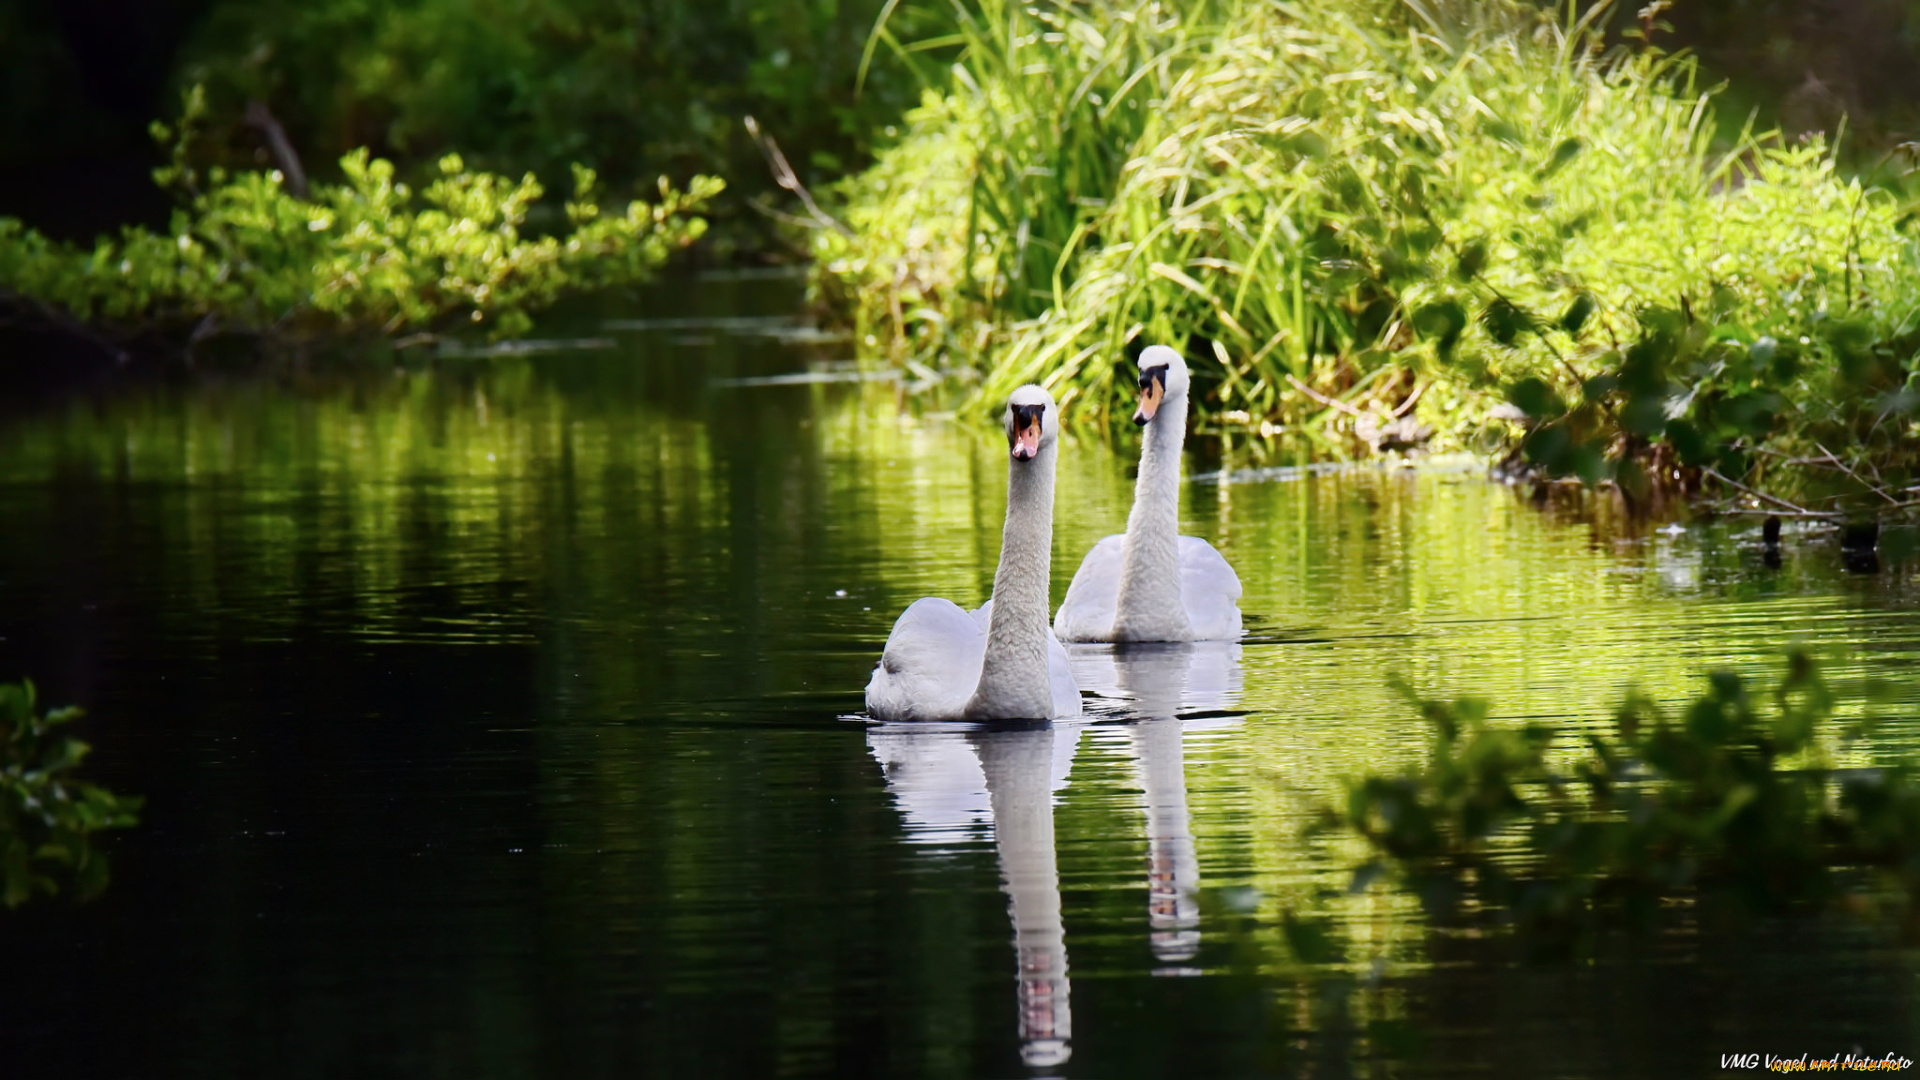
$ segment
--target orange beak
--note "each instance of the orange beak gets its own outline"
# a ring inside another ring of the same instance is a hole
[[[1012,458],[1017,461],[1027,461],[1037,456],[1042,436],[1042,414],[1044,406],[1014,406],[1008,423],[1008,435]]]
[[[1164,384],[1166,369],[1163,365],[1142,370],[1139,381],[1140,391],[1139,404],[1132,421],[1137,425],[1144,425],[1153,418],[1163,399],[1165,391]]]

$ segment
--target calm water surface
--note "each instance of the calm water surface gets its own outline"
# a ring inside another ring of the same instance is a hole
[[[1630,680],[1677,704],[1717,665],[1770,678],[1785,645],[1811,644],[1846,702],[1878,684],[1895,719],[1842,759],[1861,765],[1920,751],[1920,585],[1910,567],[1847,575],[1829,539],[1792,533],[1784,566],[1765,566],[1752,522],[1633,527],[1605,510],[1544,509],[1468,470],[1290,472],[1217,440],[1194,446],[1183,516],[1240,570],[1251,636],[1237,647],[1078,652],[1090,717],[1049,727],[875,726],[858,719],[862,689],[894,616],[923,594],[984,601],[997,557],[1007,454],[991,423],[901,412],[893,384],[793,379],[823,354],[781,324],[790,287],[715,281],[662,290],[639,321],[588,326],[612,348],[444,361],[429,369],[235,378],[117,389],[14,409],[0,423],[0,677],[35,676],[49,701],[84,704],[94,777],[149,800],[142,827],[113,839],[114,884],[98,903],[41,902],[0,917],[0,1043],[9,1076],[599,1076],[1710,1075],[1726,1053],[1920,1052],[1920,959],[1849,918],[1768,923],[1733,935],[1689,921],[1581,964],[1522,964],[1500,943],[1435,932],[1405,893],[1344,891],[1361,847],[1311,827],[1347,775],[1418,761],[1427,731],[1385,683],[1398,670],[1428,690],[1488,695],[1498,716],[1580,728],[1602,722]],[[1136,442],[1078,439],[1062,452],[1054,558],[1056,603],[1087,546],[1124,523]]]

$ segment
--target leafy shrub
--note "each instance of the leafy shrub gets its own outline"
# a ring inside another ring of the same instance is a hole
[[[525,238],[521,231],[528,209],[544,192],[530,173],[518,182],[468,169],[456,154],[441,159],[438,178],[418,193],[396,180],[393,164],[356,150],[341,160],[344,185],[316,184],[304,200],[287,193],[278,172],[229,174],[213,169],[203,178],[186,160],[187,130],[201,112],[203,98],[194,94],[179,132],[172,164],[156,173],[161,184],[183,190],[188,201],[165,234],[132,227],[85,250],[51,242],[12,219],[0,219],[0,297],[50,306],[84,323],[130,329],[215,323],[241,329],[400,332],[454,322],[481,326],[497,336],[521,333],[530,325],[529,312],[550,303],[566,290],[644,281],[672,253],[699,238],[706,222],[690,214],[722,189],[721,181],[698,176],[684,193],[661,183],[656,205],[634,200],[618,215],[604,215],[594,200],[595,173],[576,167],[574,198],[566,206],[574,230],[564,237]],[[156,124],[159,138],[177,134]]]
[[[52,895],[58,892],[57,874],[70,876],[75,893],[83,900],[97,895],[108,883],[107,857],[91,845],[94,832],[135,826],[142,799],[119,795],[69,776],[89,751],[86,742],[61,735],[57,728],[82,716],[80,709],[70,707],[39,714],[32,682],[25,682],[0,685],[0,902],[11,908],[28,901],[36,892]]]
[[[1663,902],[1711,893],[1763,913],[1817,905],[1843,898],[1844,868],[1877,867],[1911,921],[1920,906],[1920,777],[1905,769],[1857,772],[1837,781],[1820,748],[1822,728],[1832,717],[1834,699],[1809,657],[1796,652],[1766,709],[1730,671],[1712,674],[1708,689],[1675,721],[1638,693],[1629,696],[1614,718],[1614,734],[1588,734],[1590,757],[1565,776],[1546,764],[1551,732],[1535,724],[1513,729],[1492,725],[1481,699],[1423,700],[1402,684],[1402,691],[1433,727],[1433,740],[1424,769],[1399,776],[1367,776],[1350,783],[1345,819],[1414,887],[1432,910],[1458,913],[1464,903],[1551,938],[1580,931],[1608,910],[1644,920]],[[1376,861],[1358,871],[1355,886],[1364,887],[1388,865]]]

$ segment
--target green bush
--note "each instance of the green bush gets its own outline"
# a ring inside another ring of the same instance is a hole
[[[53,895],[59,890],[58,875],[70,876],[75,893],[83,900],[97,895],[108,882],[107,856],[92,847],[94,832],[135,826],[142,799],[119,795],[69,776],[89,751],[86,743],[62,735],[57,729],[82,715],[79,709],[70,707],[39,714],[32,682],[25,682],[0,685],[0,902],[11,908],[28,901],[36,892]]]
[[[1354,881],[1362,889],[1391,864],[1434,912],[1450,918],[1478,910],[1555,942],[1596,927],[1613,914],[1641,924],[1667,902],[1712,896],[1754,913],[1804,909],[1843,900],[1866,907],[1888,894],[1912,931],[1920,925],[1920,779],[1907,769],[1859,770],[1842,778],[1828,766],[1834,698],[1809,657],[1796,653],[1766,706],[1730,671],[1712,674],[1707,691],[1674,720],[1643,696],[1631,693],[1614,718],[1613,732],[1586,735],[1589,756],[1568,775],[1548,766],[1551,732],[1535,724],[1510,729],[1490,723],[1485,701],[1421,699],[1402,684],[1402,691],[1433,727],[1430,754],[1422,769],[1398,776],[1365,776],[1350,782],[1345,820],[1387,860],[1362,866]],[[1889,889],[1876,896],[1855,873],[1853,868],[1872,868]]]
[[[1920,302],[1915,240],[1897,198],[1841,177],[1820,141],[1791,145],[1749,133],[1718,148],[1710,96],[1696,90],[1692,63],[1631,42],[1615,43],[1522,4],[1391,0],[1240,2],[1182,10],[1120,0],[1026,6],[981,0],[953,8],[966,53],[895,146],[838,191],[855,236],[817,233],[819,288],[895,358],[952,357],[983,374],[973,400],[988,403],[1023,381],[1044,379],[1077,416],[1114,416],[1114,374],[1127,347],[1151,340],[1185,346],[1214,422],[1274,422],[1344,450],[1411,411],[1453,443],[1515,436],[1508,388],[1527,379],[1566,402],[1640,340],[1649,311],[1711,312],[1734,338],[1794,343],[1805,364],[1770,387],[1796,406],[1821,409],[1843,359],[1824,328],[1846,322],[1851,340],[1881,343],[1911,330]],[[1598,438],[1603,467],[1570,469],[1601,479],[1627,448]],[[1896,385],[1914,370],[1903,353],[1889,359]]]
[[[185,192],[188,203],[164,234],[131,227],[88,250],[52,242],[12,219],[0,219],[0,300],[50,307],[81,323],[128,330],[152,327],[217,327],[282,333],[304,331],[393,333],[456,324],[479,327],[497,336],[525,332],[531,313],[569,290],[644,281],[670,254],[699,238],[706,222],[690,214],[722,189],[721,181],[698,176],[684,193],[661,182],[657,204],[633,201],[619,214],[604,215],[594,200],[595,173],[576,167],[574,197],[565,207],[573,228],[567,236],[525,237],[521,231],[528,209],[543,193],[531,173],[518,181],[468,169],[456,154],[441,159],[437,178],[418,194],[396,179],[393,164],[357,150],[340,160],[345,184],[316,184],[304,200],[288,193],[278,172],[199,173],[186,161],[187,128],[200,112],[202,98],[191,94],[171,165],[156,174],[162,184]],[[166,139],[177,134],[158,124],[155,134]]]

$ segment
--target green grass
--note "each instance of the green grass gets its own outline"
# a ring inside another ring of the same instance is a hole
[[[1717,117],[1692,63],[1627,40],[1604,41],[1580,21],[1519,4],[1405,0],[1234,0],[1189,8],[1105,0],[1076,4],[954,0],[950,18],[960,57],[874,166],[836,191],[854,235],[818,234],[818,290],[854,322],[877,356],[963,372],[974,404],[992,403],[1021,381],[1044,381],[1081,420],[1125,414],[1115,373],[1131,349],[1155,341],[1185,348],[1212,424],[1275,424],[1343,453],[1399,415],[1414,414],[1452,444],[1494,445],[1523,431],[1502,407],[1522,380],[1574,402],[1648,330],[1648,312],[1670,311],[1732,340],[1792,342],[1806,361],[1775,390],[1805,405],[1835,393],[1832,325],[1883,342],[1913,329],[1920,306],[1920,266],[1900,198],[1841,175],[1822,141],[1791,145],[1752,129],[1716,143]],[[1594,441],[1599,460],[1557,463],[1598,480],[1633,449]],[[1897,388],[1914,369],[1904,354],[1884,373]]]

